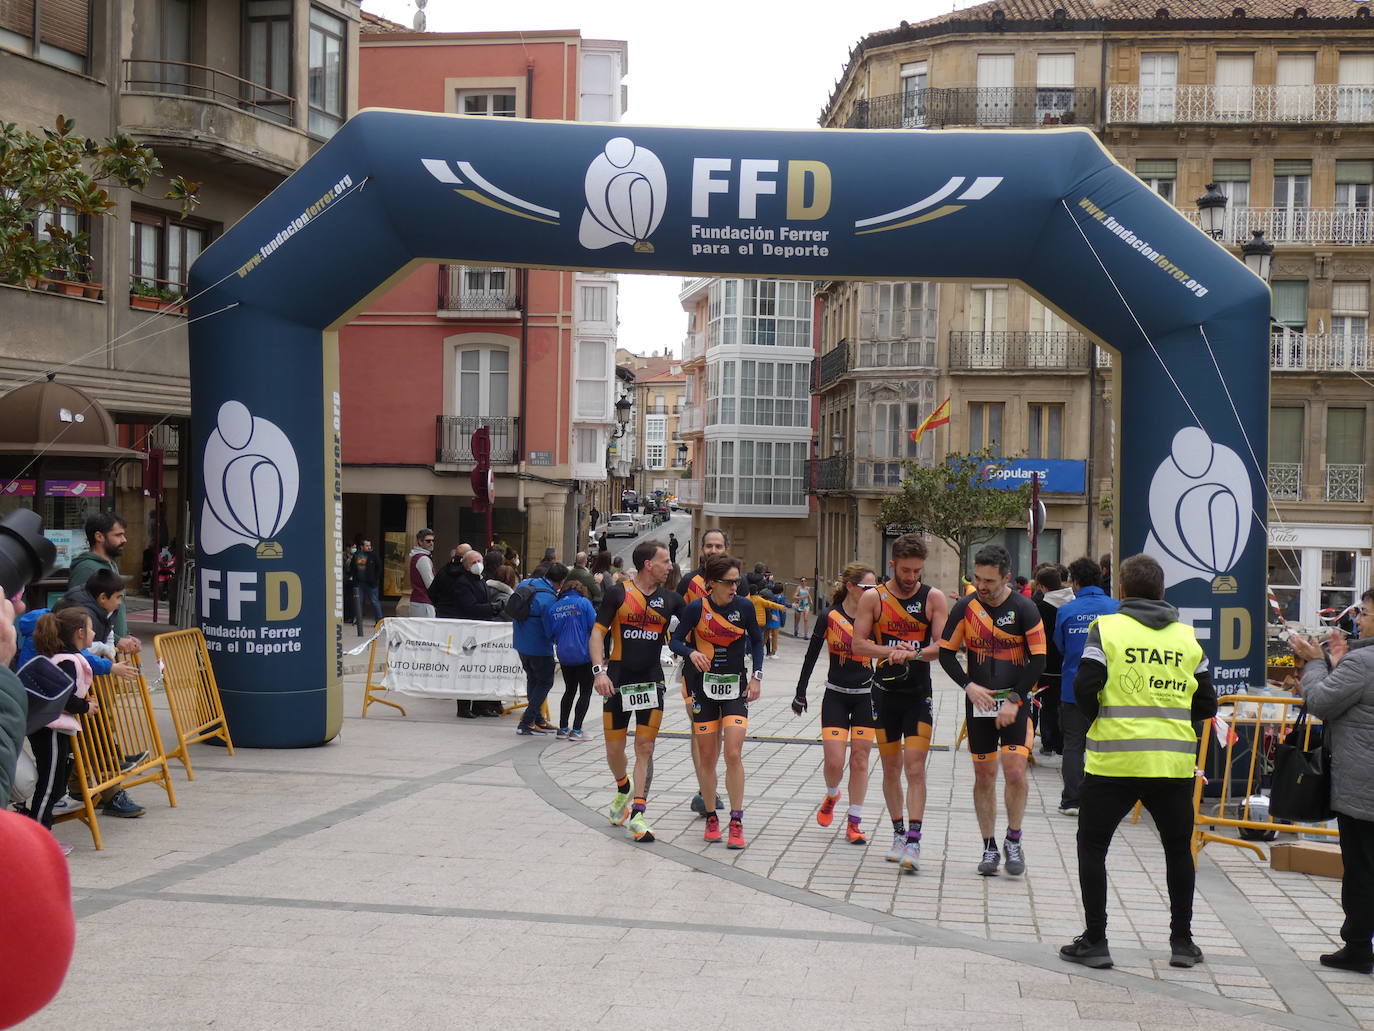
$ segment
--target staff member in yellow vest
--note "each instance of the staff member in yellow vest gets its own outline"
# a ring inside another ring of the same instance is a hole
[[[1092,625],[1073,686],[1077,702],[1088,723],[1084,780],[1081,787],[1078,838],[1079,879],[1086,924],[1084,933],[1059,951],[1063,960],[1097,969],[1113,966],[1106,935],[1107,853],[1116,828],[1139,799],[1150,813],[1163,844],[1171,917],[1171,967],[1192,967],[1204,958],[1190,935],[1196,872],[1190,846],[1193,827],[1193,794],[1198,741],[1194,724],[1214,716],[1218,705],[1207,662],[1192,628],[1179,622],[1176,607],[1164,601],[1164,573],[1158,562],[1146,555],[1135,555],[1121,564],[1119,612],[1100,616]]]

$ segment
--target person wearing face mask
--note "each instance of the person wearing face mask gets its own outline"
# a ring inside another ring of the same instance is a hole
[[[483,576],[485,567],[482,555],[474,549],[467,552],[461,559],[463,570],[455,580],[454,593],[458,618],[477,620],[492,620],[495,614],[491,605]]]

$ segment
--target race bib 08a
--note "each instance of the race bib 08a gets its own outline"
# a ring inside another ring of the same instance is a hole
[[[717,701],[737,700],[740,696],[740,683],[741,677],[737,674],[727,674],[703,673],[703,692],[707,698]]]
[[[633,711],[657,708],[659,703],[659,685],[656,683],[623,684],[619,687],[622,709],[626,711]]]

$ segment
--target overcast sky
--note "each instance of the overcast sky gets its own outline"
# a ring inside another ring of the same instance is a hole
[[[812,128],[845,64],[849,48],[864,35],[953,10],[950,0],[865,0],[861,3],[776,5],[755,0],[706,0],[690,5],[603,0],[598,3],[530,0],[487,8],[442,0],[429,0],[426,10],[428,31],[556,30],[579,29],[584,38],[627,40],[629,59],[627,124],[781,128]],[[619,344],[639,353],[661,352],[666,345],[677,351],[685,331],[685,317],[676,299],[681,280],[675,277],[621,276]],[[415,12],[414,0],[364,0],[364,10],[410,26]]]

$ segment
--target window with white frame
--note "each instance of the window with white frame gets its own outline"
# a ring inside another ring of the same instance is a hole
[[[577,419],[606,421],[610,415],[610,392],[612,373],[608,358],[610,346],[608,341],[594,338],[578,338],[577,343],[576,392],[576,415]]]
[[[1244,237],[1243,229],[1248,223],[1248,209],[1250,205],[1251,164],[1249,159],[1214,159],[1212,178],[1220,192],[1226,197],[1228,202],[1225,211],[1226,228],[1224,232],[1225,239],[1236,240]]]
[[[901,482],[903,462],[910,460],[926,465],[932,464],[934,459],[935,434],[928,431],[919,443],[911,439],[911,435],[934,408],[932,400],[925,403],[891,401],[872,405],[873,428],[871,440],[872,462],[871,482],[875,486],[896,486]],[[925,394],[933,399],[934,381],[927,381]]]
[[[811,347],[811,282],[768,280],[726,280],[713,280],[708,297],[708,346],[739,344],[757,346]]]
[[[723,360],[708,364],[707,375],[707,413],[706,420],[708,424],[734,424],[737,420],[737,360]]]
[[[900,72],[902,91],[902,127],[907,128],[924,126],[926,122],[926,104],[928,80],[928,62],[923,60],[901,64]]]
[[[581,321],[593,323],[608,324],[609,318],[609,287],[602,285],[580,285],[579,290],[579,317]]]
[[[1037,55],[1036,122],[1046,124],[1058,124],[1066,114],[1073,110],[1075,77],[1075,53],[1050,53]]]
[[[620,80],[618,56],[607,53],[588,53],[584,51],[582,55],[580,85],[579,83],[580,120],[590,122],[619,122],[620,113],[619,108]]]
[[[808,443],[804,442],[779,442],[752,440],[738,441],[737,503],[742,505],[793,506],[806,504],[803,489],[803,463],[807,456]]]
[[[1345,360],[1341,363],[1348,366],[1355,364],[1356,358],[1365,358],[1369,319],[1369,281],[1337,281],[1333,283],[1331,329],[1336,349]]]
[[[1275,115],[1282,120],[1297,120],[1310,121],[1315,115],[1315,77],[1316,55],[1312,52],[1278,54],[1275,95],[1276,99]]]
[[[932,282],[864,284],[861,296],[861,322],[857,353],[858,367],[868,368],[932,366],[935,362],[937,324],[938,286]]]
[[[645,467],[656,470],[666,468],[667,422],[667,415],[648,415],[645,419]]]
[[[1004,403],[998,402],[971,402],[969,406],[969,424],[970,451],[979,451],[985,448],[994,456],[1000,456],[1002,450]]]
[[[1176,117],[1178,54],[1174,52],[1143,52],[1140,57],[1139,92],[1139,117],[1142,122],[1171,122]]]
[[[1231,121],[1252,121],[1254,101],[1253,77],[1254,53],[1223,53],[1216,56],[1216,75],[1213,100],[1214,114],[1221,119]]]
[[[1064,413],[1064,404],[1029,404],[1028,447],[1028,457],[1038,459],[1062,459],[1062,432]]]
[[[504,347],[462,347],[458,352],[456,392],[459,416],[500,418],[509,416],[510,352]]]
[[[1292,209],[1304,209],[1310,206],[1312,163],[1310,159],[1275,159],[1274,164],[1274,177],[1273,206],[1277,208]]]
[[[706,469],[704,477],[704,491],[706,504],[735,504],[735,455],[736,441],[708,441]]]
[[[1306,330],[1307,322],[1307,296],[1308,284],[1307,280],[1277,280],[1271,283],[1272,303],[1272,317],[1277,326],[1291,331],[1302,332]]]
[[[574,432],[574,447],[575,461],[580,464],[587,465],[601,465],[605,458],[604,451],[601,445],[601,432],[593,428],[576,428]]]
[[[458,111],[464,115],[499,117],[517,117],[516,104],[516,93],[513,87],[509,89],[481,90],[459,89],[458,94]]]
[[[1348,212],[1370,209],[1371,185],[1374,181],[1374,161],[1366,160],[1336,160],[1335,206],[1338,210]]]
[[[1136,175],[1155,192],[1172,205],[1174,201],[1177,176],[1177,159],[1136,159]]]
[[[346,115],[346,59],[347,45],[346,22],[341,18],[312,6],[309,17],[308,116],[308,132],[317,137],[331,137],[342,125]]]
[[[1374,53],[1340,53],[1339,60],[1337,99],[1337,119],[1343,122],[1357,121],[1362,122],[1374,121]]]

